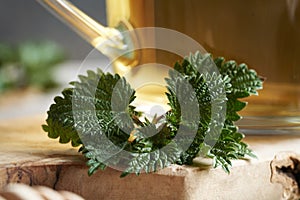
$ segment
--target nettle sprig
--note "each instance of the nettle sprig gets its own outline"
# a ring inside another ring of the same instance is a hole
[[[241,118],[238,113],[246,106],[246,102],[241,101],[240,99],[257,93],[257,90],[262,88],[262,81],[257,75],[255,71],[247,68],[245,64],[238,65],[235,61],[225,61],[223,57],[212,60],[220,73],[210,71],[207,64],[212,61],[211,55],[197,52],[187,57],[180,63],[176,63],[173,69],[169,71],[169,77],[166,78],[167,90],[166,94],[169,101],[170,110],[161,116],[156,116],[151,120],[142,117],[142,113],[136,110],[132,103],[135,98],[135,91],[125,79],[116,74],[103,73],[99,68],[96,72],[88,71],[86,76],[79,75],[79,81],[71,82],[72,87],[64,90],[61,97],[56,97],[48,112],[48,117],[43,128],[50,138],[59,138],[59,143],[66,143],[71,142],[72,146],[78,147],[86,159],[89,167],[88,174],[91,175],[99,169],[103,170],[108,166],[116,166],[123,170],[122,177],[130,173],[139,174],[143,172],[149,173],[173,164],[186,165],[192,165],[197,156],[212,158],[214,167],[221,166],[227,173],[231,164],[231,160],[244,158],[248,156],[255,157],[252,152],[242,140],[245,136],[238,131],[238,127],[233,123]]]

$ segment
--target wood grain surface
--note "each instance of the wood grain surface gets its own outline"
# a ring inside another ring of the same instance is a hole
[[[174,165],[152,174],[141,174],[140,176],[130,175],[125,178],[119,178],[121,172],[109,168],[103,172],[101,170],[91,177],[87,176],[87,169],[84,158],[78,153],[76,148],[72,148],[70,144],[59,144],[58,140],[50,139],[46,135],[41,128],[46,116],[37,115],[29,117],[17,119],[5,120],[0,120],[0,189],[5,187],[8,183],[24,183],[30,185],[43,185],[58,190],[66,190],[74,192],[82,196],[86,199],[119,199],[125,195],[128,199],[156,199],[160,198],[169,199],[269,199],[280,199],[282,192],[282,188],[280,184],[276,184],[270,183],[271,170],[270,169],[270,163],[276,154],[282,151],[289,151],[300,152],[300,137],[294,136],[251,136],[247,137],[246,141],[255,152],[259,159],[241,160],[234,162],[230,174],[226,174],[221,168],[204,170],[194,166],[180,166]]]

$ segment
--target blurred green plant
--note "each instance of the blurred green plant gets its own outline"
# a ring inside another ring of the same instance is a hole
[[[51,41],[27,41],[14,46],[10,44],[0,43],[0,93],[6,91],[10,89],[14,89],[30,87],[32,86],[41,90],[46,90],[55,87],[57,84],[53,77],[53,70],[56,65],[62,62],[65,58],[65,54],[62,48],[57,44]]]

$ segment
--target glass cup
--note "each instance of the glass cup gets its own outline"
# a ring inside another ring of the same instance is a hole
[[[106,0],[106,6],[108,25],[115,28],[103,27],[94,21],[67,1],[61,0],[37,0],[52,10],[88,41],[109,57],[119,55],[122,44],[121,40],[111,41],[108,45],[99,47],[98,44],[104,40],[109,40],[110,35],[116,38],[122,31],[145,27],[161,27],[171,29],[182,33],[192,38],[198,42],[210,53],[215,57],[221,56],[228,60],[234,59],[239,63],[245,63],[251,68],[255,69],[259,75],[265,77],[264,88],[259,91],[259,96],[253,96],[246,99],[248,106],[240,113],[244,118],[237,123],[245,133],[297,133],[300,127],[300,68],[298,64],[300,60],[300,6],[297,0],[288,0],[274,1],[270,0],[262,1],[257,0],[251,1],[234,0],[230,1],[216,0],[209,1],[199,0]],[[141,49],[114,60],[114,71],[122,75],[137,65],[149,63],[159,63],[170,66],[180,59],[177,55],[162,50],[152,49]],[[146,39],[155,42],[155,33],[151,35],[133,35],[127,40],[130,45],[134,46]],[[144,76],[159,77],[163,74],[158,70],[146,71],[139,78]],[[143,93],[150,98],[158,94],[158,87]],[[162,91],[158,95],[162,95]]]

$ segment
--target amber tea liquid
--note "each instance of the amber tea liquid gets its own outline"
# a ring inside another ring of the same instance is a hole
[[[279,131],[297,132],[300,122],[300,51],[300,5],[295,1],[249,1],[235,0],[231,1],[215,0],[209,1],[197,0],[107,0],[107,13],[108,25],[114,27],[122,20],[127,20],[134,28],[147,27],[163,27],[181,32],[196,40],[209,52],[215,57],[222,56],[228,60],[233,59],[240,63],[245,63],[251,68],[255,69],[259,75],[266,77],[263,90],[259,91],[259,96],[254,96],[246,99],[249,103],[245,110],[241,113],[246,118],[239,122],[241,127],[255,132],[263,130],[273,132]],[[159,63],[171,66],[180,58],[173,54],[163,51],[158,51],[154,49],[140,49],[141,57],[134,65],[123,64],[119,61],[115,66],[115,72],[123,74],[138,63],[140,65],[148,63]],[[140,78],[148,76],[155,78],[167,75],[156,68],[140,73]],[[148,35],[139,37],[140,40],[152,40],[155,44],[155,35]],[[157,92],[163,88],[148,86],[148,91]],[[149,92],[143,94],[150,97],[154,95]],[[158,101],[162,102],[167,99],[158,97]]]

